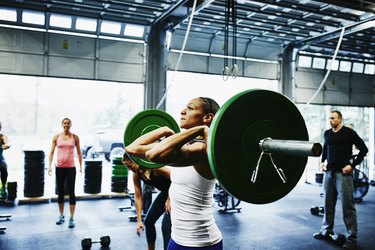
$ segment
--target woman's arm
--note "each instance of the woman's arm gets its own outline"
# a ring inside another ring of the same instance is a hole
[[[2,135],[2,142],[3,144],[1,146],[3,150],[9,149],[10,148],[9,141],[8,137],[6,135]]]
[[[158,144],[159,140],[164,137],[167,137],[174,134],[174,131],[167,127],[161,127],[159,128],[154,130],[148,133],[141,136],[125,147],[125,151],[129,154],[133,156],[136,156],[141,158],[146,159],[145,153],[153,147]]]
[[[80,141],[78,136],[76,135],[74,135],[75,140],[75,144],[77,152],[78,159],[79,161],[80,169],[80,173],[82,173],[82,154],[80,146]]]
[[[140,178],[138,173],[133,173],[133,177],[134,193],[135,197],[134,198],[135,202],[135,206],[137,218],[137,223],[138,223],[136,231],[137,231],[137,235],[141,236],[140,235],[140,230],[144,231],[144,226],[142,220],[143,200],[143,198],[141,184]]]
[[[197,164],[201,163],[205,159],[206,153],[206,148],[204,143],[199,142],[188,145],[186,144],[199,136],[205,137],[205,130],[207,126],[202,125],[181,132],[170,136],[161,141],[153,146],[151,149],[146,152],[146,158],[153,162],[158,163],[165,165],[178,166],[185,166]]]
[[[49,156],[48,174],[51,175],[52,173],[52,166],[51,168],[54,153],[56,145],[57,137],[59,135],[55,135],[57,136],[54,136],[52,140],[52,144]]]

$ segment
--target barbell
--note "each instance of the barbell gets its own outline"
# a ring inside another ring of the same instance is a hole
[[[237,94],[224,103],[215,116],[211,124],[207,146],[207,154],[211,170],[218,181],[226,191],[240,200],[256,204],[264,204],[273,202],[285,196],[296,186],[304,171],[309,156],[319,156],[323,150],[320,143],[308,141],[308,132],[303,117],[296,106],[285,96],[279,93],[269,90],[251,89]],[[167,126],[177,133],[180,129],[174,118],[162,110],[144,110],[130,120],[124,132],[124,144],[128,145],[140,136],[162,126]],[[137,164],[152,168],[162,167],[161,165],[139,158],[130,156]]]

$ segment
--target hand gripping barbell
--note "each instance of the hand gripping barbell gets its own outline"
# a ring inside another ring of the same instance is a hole
[[[319,156],[322,151],[321,143],[308,142],[308,132],[303,118],[297,107],[285,96],[274,91],[254,89],[242,92],[229,99],[217,112],[211,125],[207,147],[207,153],[211,169],[217,179],[226,191],[241,200],[252,203],[261,204],[273,202],[283,197],[293,189],[300,179],[304,171],[309,156]],[[128,145],[140,136],[162,126],[168,126],[177,133],[181,130],[175,120],[168,114],[160,110],[146,110],[139,113],[129,121],[124,133],[124,144]],[[161,165],[135,157],[131,158],[140,165],[152,168],[162,167]]]

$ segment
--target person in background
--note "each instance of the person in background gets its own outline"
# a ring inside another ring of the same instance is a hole
[[[198,97],[189,101],[186,106],[181,112],[180,126],[183,130],[177,133],[167,127],[161,127],[154,130],[141,136],[125,147],[125,151],[132,156],[140,157],[162,165],[171,166],[171,179],[172,183],[169,192],[172,227],[171,239],[167,249],[171,250],[202,249],[209,250],[219,250],[223,249],[222,235],[214,219],[212,203],[213,196],[216,180],[209,164],[207,153],[207,146],[209,127],[215,115],[219,108],[219,106],[213,99],[205,97]]]
[[[65,190],[67,190],[69,197],[70,211],[69,228],[75,228],[74,216],[76,201],[75,190],[76,168],[74,158],[74,148],[76,148],[80,167],[80,173],[82,173],[82,153],[81,153],[79,137],[69,131],[72,125],[70,118],[64,118],[62,121],[63,132],[54,136],[52,140],[52,144],[51,149],[49,156],[49,161],[48,174],[52,176],[52,167],[51,167],[56,146],[57,148],[56,179],[58,194],[58,202],[59,210],[60,214],[56,223],[58,225],[62,225],[65,221],[64,210],[64,200]]]
[[[329,121],[332,128],[324,131],[324,142],[321,162],[321,168],[324,172],[323,183],[325,200],[324,209],[324,215],[320,232],[314,234],[313,238],[327,240],[334,234],[333,229],[334,225],[335,209],[338,195],[340,195],[343,213],[343,218],[346,229],[346,242],[343,248],[350,249],[356,249],[357,245],[357,218],[354,198],[353,193],[354,189],[353,176],[353,169],[362,162],[368,151],[368,149],[363,141],[354,130],[343,125],[342,120],[342,115],[340,111],[335,110],[330,113]],[[353,145],[360,151],[352,162],[353,154]]]
[[[170,171],[168,167],[164,167],[153,169],[148,169],[141,166],[132,161],[128,155],[124,152],[123,159],[123,163],[132,173],[134,187],[135,201],[135,205],[137,217],[137,226],[136,231],[138,236],[140,236],[142,231],[146,230],[146,237],[148,246],[148,250],[152,250],[155,249],[156,233],[155,224],[158,219],[164,214],[162,222],[162,228],[164,248],[166,250],[170,240],[171,234],[171,225],[170,214],[166,211],[165,206],[168,196],[168,191],[171,184],[170,177]],[[143,224],[142,220],[143,202],[142,185],[141,181],[147,185],[157,188],[160,192],[151,204],[148,210]]]
[[[7,192],[6,187],[8,175],[7,166],[3,153],[3,151],[8,149],[10,148],[9,144],[9,140],[7,136],[5,135],[0,133],[0,167],[1,181],[2,187],[1,185],[0,195],[1,199],[6,199],[7,197]],[[1,132],[2,125],[0,121],[0,130]]]

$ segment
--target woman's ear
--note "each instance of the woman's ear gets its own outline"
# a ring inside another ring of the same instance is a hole
[[[214,115],[211,113],[207,114],[205,114],[203,120],[204,122],[209,124],[210,123],[212,122]]]

